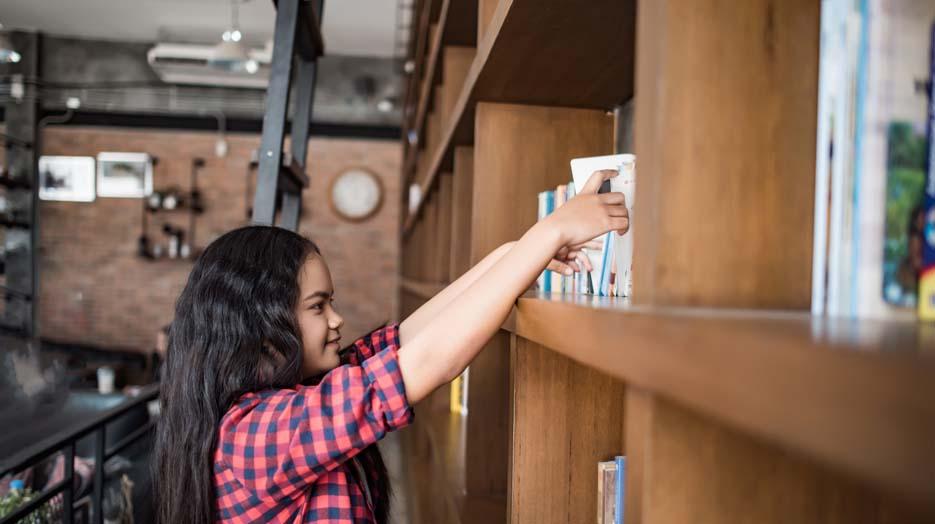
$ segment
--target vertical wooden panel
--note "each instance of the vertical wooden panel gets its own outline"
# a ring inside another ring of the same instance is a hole
[[[574,157],[606,154],[612,151],[612,118],[602,111],[486,103],[478,103],[476,112],[474,160],[475,164],[472,236],[472,261],[477,261],[504,242],[517,239],[537,220],[537,193],[570,180],[569,160]]]
[[[508,485],[509,429],[509,380],[510,358],[510,334],[501,330],[492,338],[470,366],[468,382],[468,404],[466,480],[467,491],[471,495],[493,497],[505,501]]]
[[[437,192],[431,192],[426,196],[427,200],[425,206],[424,214],[422,218],[422,226],[423,232],[421,241],[423,246],[423,251],[425,254],[423,271],[420,279],[438,283],[438,268],[435,262],[437,255],[437,223],[440,210]]]
[[[451,173],[441,173],[439,180],[436,197],[438,201],[439,209],[436,226],[436,234],[435,241],[437,245],[436,257],[433,261],[436,267],[435,272],[436,278],[435,282],[449,282],[451,248],[452,196],[453,179]]]
[[[597,463],[623,453],[624,387],[622,383],[576,363],[548,349],[521,338],[517,338],[511,361],[512,383],[513,442],[511,462],[510,523],[551,523],[592,522],[596,513],[597,481]]]
[[[497,6],[499,4],[499,0],[478,0],[478,14],[477,41],[479,45],[483,40],[487,29],[492,19]]]
[[[452,227],[451,231],[452,245],[449,275],[450,281],[454,281],[470,268],[470,247],[471,237],[473,178],[473,148],[467,147],[457,147],[455,151],[453,160],[454,174],[452,193]]]
[[[635,228],[635,301],[647,304],[787,308],[807,309],[810,303],[820,3],[812,0],[723,2],[718,0],[665,0],[640,3],[637,24],[636,149],[638,163]]]
[[[454,106],[463,88],[467,75],[476,52],[476,48],[448,46],[444,48],[443,63],[443,88],[440,93],[437,103],[442,116],[443,129],[447,129]]]
[[[637,468],[628,472],[627,483],[634,482],[636,490],[628,495],[627,519],[627,523],[650,524],[691,522],[696,524],[717,523],[824,523],[841,524],[915,522],[895,512],[890,504],[874,492],[815,466],[797,457],[696,415],[670,402],[639,392],[633,399],[628,398],[627,406],[637,408],[628,412],[628,466]]]

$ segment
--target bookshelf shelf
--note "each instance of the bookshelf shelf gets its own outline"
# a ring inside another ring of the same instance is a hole
[[[546,5],[534,0],[513,0],[499,2],[489,24],[437,145],[424,151],[429,163],[423,178],[415,181],[421,186],[423,196],[429,193],[439,170],[450,169],[454,147],[471,144],[473,140],[474,105],[479,101],[531,104],[608,110],[633,95],[635,1],[600,0],[583,3],[572,0],[564,0]],[[408,235],[422,207],[422,202],[407,218],[403,232]],[[407,177],[416,166],[416,152],[410,149],[404,172]],[[432,97],[432,89],[422,90],[422,99]],[[555,38],[556,28],[561,28],[563,39]],[[606,27],[607,31],[594,31],[593,27]],[[419,108],[429,105],[420,100]]]
[[[935,485],[930,476],[935,469],[935,448],[925,443],[935,442],[935,403],[922,399],[935,399],[935,330],[912,323],[814,319],[803,313],[685,308],[634,307],[621,299],[587,296],[542,295],[520,298],[516,309],[514,333],[624,382],[681,403],[733,427],[799,451],[864,478],[880,482],[921,499],[935,499]]]

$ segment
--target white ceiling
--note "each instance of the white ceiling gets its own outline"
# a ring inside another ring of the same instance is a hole
[[[56,35],[113,40],[190,42],[205,43],[217,41],[230,22],[230,0],[0,0],[0,22],[8,29],[29,29]],[[327,54],[388,57],[393,56],[396,33],[397,0],[325,0],[323,30]],[[275,12],[272,0],[248,0],[239,6],[240,27],[247,43],[260,46],[266,40],[272,38]]]

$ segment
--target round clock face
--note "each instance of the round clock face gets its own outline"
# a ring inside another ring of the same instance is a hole
[[[331,188],[331,202],[336,212],[346,219],[356,221],[365,219],[371,216],[378,210],[382,200],[382,186],[378,178],[370,172],[360,169],[351,169],[339,175],[334,181]]]

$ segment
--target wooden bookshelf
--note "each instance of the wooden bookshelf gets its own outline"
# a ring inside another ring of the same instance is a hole
[[[404,181],[420,185],[424,196],[403,224],[402,315],[412,312],[497,246],[518,237],[536,221],[536,194],[570,180],[569,158],[611,153],[614,139],[613,107],[637,94],[632,128],[639,172],[634,219],[636,277],[633,302],[598,297],[529,294],[519,299],[512,315],[470,366],[467,416],[450,414],[447,386],[417,408],[416,423],[406,430],[413,523],[544,523],[595,522],[598,461],[627,455],[627,523],[683,522],[927,522],[935,515],[935,325],[817,319],[809,317],[820,5],[808,0],[725,3],[690,0],[636,1],[425,0],[425,52],[409,90],[419,92],[418,110],[408,125],[422,140],[405,151]],[[454,23],[470,29],[458,43],[445,36]]]

